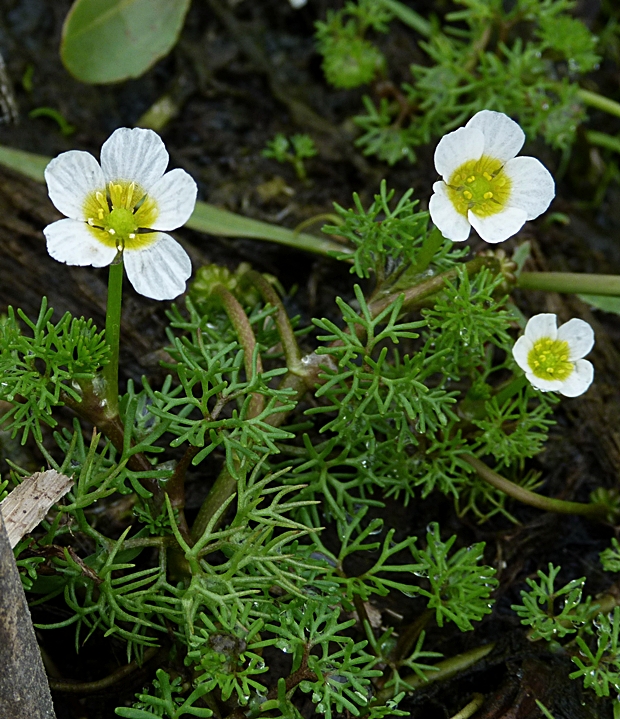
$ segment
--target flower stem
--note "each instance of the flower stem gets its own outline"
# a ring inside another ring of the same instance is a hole
[[[122,293],[123,265],[122,261],[111,264],[109,271],[108,292],[105,335],[106,341],[110,348],[110,362],[104,367],[103,372],[107,410],[110,416],[118,415],[118,378]]]
[[[611,510],[609,506],[601,502],[593,503],[584,503],[567,501],[545,497],[519,486],[500,475],[491,469],[483,462],[472,455],[462,454],[461,458],[473,467],[479,477],[501,491],[515,499],[536,508],[550,512],[566,514],[576,514],[603,521],[607,521]]]
[[[522,272],[517,281],[517,287],[524,289],[529,289],[567,293],[581,293],[586,294],[620,296],[620,275],[609,275],[551,272]]]
[[[604,111],[615,116],[620,117],[620,103],[610,99],[602,95],[580,88],[577,92],[578,97],[587,105]]]

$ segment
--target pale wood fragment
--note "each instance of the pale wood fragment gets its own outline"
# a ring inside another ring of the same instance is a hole
[[[0,509],[6,528],[11,548],[15,547],[20,540],[37,526],[46,515],[51,507],[70,490],[73,484],[73,479],[54,470],[50,470],[43,472],[38,472],[27,478],[6,497],[4,501],[0,503]]]

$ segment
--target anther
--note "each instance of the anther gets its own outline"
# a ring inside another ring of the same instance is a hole
[[[466,181],[469,183],[471,183],[475,181],[475,175],[470,175],[472,176],[468,177]]]
[[[468,200],[470,200],[473,196],[471,192],[467,190],[463,191],[463,196]]]
[[[88,217],[87,222],[90,226],[94,226],[94,220],[93,218],[89,218]]]
[[[485,172],[484,171],[483,176],[487,181],[491,181],[492,180],[492,176],[487,172]]]
[[[108,231],[110,235],[114,235],[116,234],[114,229],[113,228],[109,228],[111,229],[108,229]]]
[[[491,199],[493,197],[493,193],[489,191],[485,193],[484,192],[483,198],[489,200],[487,199]]]
[[[99,219],[103,219],[104,215],[104,212],[102,208],[98,209],[98,217]]]
[[[128,235],[129,239],[135,239],[136,235],[135,233],[131,233]]]

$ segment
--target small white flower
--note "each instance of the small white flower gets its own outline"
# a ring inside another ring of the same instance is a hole
[[[45,176],[51,201],[68,218],[53,223],[44,229],[49,254],[55,259],[70,265],[102,267],[111,264],[121,252],[128,278],[137,292],[150,298],[160,300],[174,299],[184,291],[187,280],[191,274],[191,263],[186,251],[165,231],[179,228],[190,217],[196,202],[197,186],[189,174],[180,168],[164,173],[170,158],[161,139],[153,130],[121,128],[114,132],[101,148],[101,166],[90,153],[79,151],[64,152],[47,164]]]
[[[545,211],[555,195],[555,183],[550,173],[537,159],[530,157],[516,157],[524,143],[525,135],[519,125],[503,113],[483,110],[470,119],[466,126],[444,136],[437,145],[434,156],[435,168],[444,180],[434,183],[429,205],[431,218],[444,237],[456,242],[464,241],[469,237],[471,225],[485,242],[496,243],[504,241],[518,232],[526,221],[534,219]]]
[[[307,0],[289,0],[289,2],[293,9],[299,9],[305,6],[307,2]]]
[[[575,397],[584,393],[592,383],[594,370],[590,362],[582,358],[589,353],[594,344],[594,334],[590,324],[580,319],[572,319],[557,328],[557,315],[549,313],[534,315],[527,323],[524,335],[518,339],[512,350],[515,361],[524,371],[532,386],[542,391],[556,391],[568,397]]]

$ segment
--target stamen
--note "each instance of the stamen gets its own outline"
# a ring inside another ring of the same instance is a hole
[[[493,179],[491,175],[487,172],[486,171],[483,173],[483,177],[488,181],[490,181]]]
[[[99,208],[98,211],[98,219],[100,219],[100,220],[104,218],[104,213],[103,209]]]
[[[468,177],[466,181],[469,183],[471,183],[475,181],[475,175],[470,175],[472,176]]]
[[[489,200],[487,199],[491,199],[493,197],[493,193],[489,191],[485,193],[484,192],[483,198]]]
[[[467,190],[463,191],[463,196],[468,200],[470,200],[473,196],[471,192]]]
[[[88,217],[87,222],[90,226],[94,226],[94,220],[93,218],[89,218]]]
[[[132,208],[132,204],[133,196],[135,189],[135,183],[133,182],[128,186],[127,191],[127,195],[126,199],[125,206],[128,210]]]
[[[109,234],[111,235],[115,235],[116,233],[114,229],[113,228],[109,228],[111,229],[108,229]]]
[[[129,239],[135,239],[136,235],[135,233],[131,233],[128,235]]]

